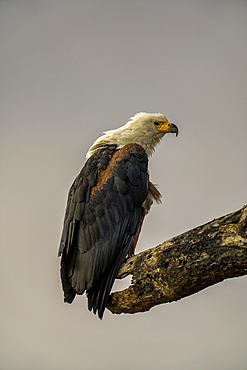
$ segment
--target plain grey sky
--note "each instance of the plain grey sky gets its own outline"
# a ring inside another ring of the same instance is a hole
[[[121,126],[138,111],[161,112],[179,127],[180,136],[166,135],[150,162],[151,180],[158,185],[163,197],[163,205],[154,206],[146,219],[137,249],[137,253],[198,225],[242,207],[247,201],[247,126],[246,122],[247,104],[247,2],[243,0],[104,1],[22,0],[1,0],[0,5],[0,54],[1,186],[1,322],[0,368],[6,370],[128,369],[205,370],[245,370],[247,366],[247,277],[231,279],[178,302],[155,307],[148,313],[115,316],[107,310],[102,323],[87,310],[85,297],[77,297],[72,305],[64,304],[59,277],[59,261],[57,253],[68,189],[83,165],[86,152],[93,142],[103,131]],[[117,282],[115,289],[121,289],[127,282]]]

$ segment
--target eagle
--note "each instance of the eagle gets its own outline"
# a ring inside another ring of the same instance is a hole
[[[93,143],[86,156],[86,160],[82,169],[74,181],[69,191],[60,245],[58,254],[61,258],[61,267],[60,271],[65,303],[72,303],[76,295],[81,295],[86,292],[88,303],[88,309],[102,319],[110,292],[119,270],[127,256],[133,255],[143,222],[154,200],[159,203],[161,199],[161,194],[149,179],[148,164],[148,159],[154,152],[156,146],[166,133],[174,133],[178,136],[178,129],[175,124],[168,122],[167,118],[161,113],[149,113],[141,112],[136,114],[123,126],[117,129],[107,131]]]

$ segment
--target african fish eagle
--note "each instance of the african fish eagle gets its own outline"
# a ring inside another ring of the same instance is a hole
[[[85,164],[73,183],[69,192],[59,252],[61,259],[61,277],[65,302],[72,303],[76,294],[82,295],[86,290],[88,301],[88,309],[98,315],[102,319],[110,292],[119,270],[127,255],[133,255],[143,221],[154,200],[160,201],[161,194],[149,180],[148,167],[148,157],[152,155],[156,146],[166,133],[174,133],[178,136],[178,129],[176,125],[168,122],[167,118],[161,113],[146,113],[142,112],[136,114],[123,126],[117,129],[108,131],[96,140],[87,153]]]

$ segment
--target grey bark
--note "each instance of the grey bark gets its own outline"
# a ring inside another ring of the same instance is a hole
[[[222,281],[227,278],[231,278],[247,274],[247,205],[239,210],[211,221],[164,242],[160,245],[129,258],[121,267],[117,278],[121,279],[132,274],[132,284],[125,290],[112,293],[109,297],[107,308],[113,313],[134,313],[146,311],[158,304],[175,301],[195,293],[207,287]]]

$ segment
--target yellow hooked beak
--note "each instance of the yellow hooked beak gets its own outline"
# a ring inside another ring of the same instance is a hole
[[[175,124],[168,122],[161,123],[163,122],[161,122],[157,127],[156,125],[157,130],[164,133],[175,133],[177,137],[178,133],[178,128]]]

